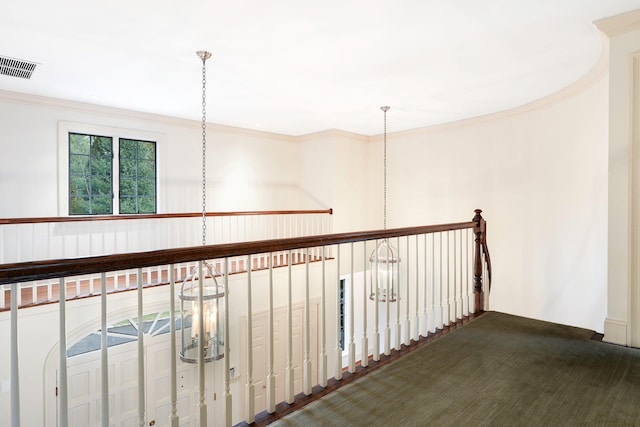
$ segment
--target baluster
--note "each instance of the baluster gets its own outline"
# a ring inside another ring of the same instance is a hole
[[[432,305],[431,309],[432,317],[432,332],[435,333],[437,329],[436,305],[435,290],[436,286],[435,277],[435,236],[434,232],[431,236],[432,249],[431,264],[431,291],[432,297],[431,301]],[[427,274],[426,269],[426,262],[425,265],[425,275]]]
[[[20,427],[20,398],[19,375],[19,362],[18,339],[18,296],[19,292],[18,288],[18,284],[13,284],[13,288],[10,288],[11,326],[11,398],[11,427]],[[64,354],[66,357],[66,348]],[[62,357],[62,349],[61,354]]]
[[[460,316],[461,319],[464,318],[463,294],[463,252],[463,230],[460,230],[459,237],[460,235],[459,248],[459,275],[460,279],[459,288],[459,298],[457,302],[457,306],[459,306]]]
[[[411,335],[410,308],[410,261],[409,263],[410,255],[410,238],[408,235],[406,238],[406,289],[405,305],[406,303],[405,311],[406,315],[405,322],[405,327],[404,342],[406,346],[410,345]]]
[[[439,316],[439,325],[442,329],[444,325],[444,317],[443,294],[443,244],[442,231],[439,234],[439,254],[440,252],[439,261],[439,299],[440,303]]]
[[[294,392],[294,376],[295,372],[293,366],[293,316],[292,293],[292,251],[288,250],[288,290],[287,331],[287,356],[286,365],[285,400],[288,404],[292,404],[294,401],[295,390]]]
[[[112,272],[112,279],[113,281],[112,286],[112,290],[113,292],[117,292],[119,280],[119,276],[121,272],[117,271],[113,271],[115,272]]]
[[[60,312],[59,317],[59,334],[60,338],[59,347],[60,354],[59,352],[60,363],[59,372],[60,376],[59,380],[59,419],[61,427],[68,427],[68,385],[67,362],[66,326],[66,285],[64,277],[59,279],[59,308]]]
[[[445,317],[447,327],[450,323],[451,317],[451,310],[450,279],[451,273],[450,266],[450,231],[445,232],[447,236],[446,261],[446,271],[447,275],[446,282],[446,317]]]
[[[273,271],[272,252],[269,255],[269,291],[268,302],[268,348],[267,373],[267,409],[269,413],[275,413],[275,380],[276,380],[273,369],[275,361],[274,358],[274,323],[273,300]]]
[[[419,269],[420,262],[419,261],[419,235],[415,235],[416,240],[415,245],[416,260],[415,295],[415,311],[414,340],[419,342],[420,330],[420,325],[419,302],[420,302],[419,293],[420,284]],[[426,280],[426,263],[425,265],[425,282]],[[425,236],[425,249],[426,247],[426,234]],[[426,287],[425,290],[426,293]]]
[[[145,384],[144,375],[145,371],[144,366],[144,328],[143,305],[143,294],[142,277],[143,273],[142,268],[138,268],[137,275],[137,301],[138,327],[137,358],[138,366],[138,423],[139,427],[143,427],[145,424],[145,415],[146,411],[145,402]],[[202,323],[200,326],[202,331]]]
[[[454,322],[458,318],[457,303],[458,296],[457,295],[457,260],[456,256],[457,252],[456,237],[456,230],[453,230],[453,312],[453,318]]]
[[[230,321],[229,316],[229,258],[225,258],[224,261],[224,338],[224,370],[225,374],[224,379],[224,389],[223,396],[225,411],[225,427],[231,427],[232,423],[232,397],[230,389],[230,385],[231,381],[230,376],[230,361],[229,348],[230,336],[229,325]],[[175,363],[175,353],[171,358]],[[176,425],[171,427],[178,427],[177,422]]]
[[[172,263],[169,267],[169,293],[170,306],[169,310],[170,318],[170,340],[171,344],[170,353],[170,368],[171,372],[170,377],[171,382],[170,386],[171,390],[171,402],[170,417],[171,427],[179,427],[179,417],[177,414],[177,367],[176,346],[176,342],[175,295],[175,267]],[[103,422],[102,426],[109,426]],[[228,339],[228,335],[224,335],[226,339]]]
[[[470,229],[467,229],[465,235],[466,243],[465,241],[466,253],[466,260],[465,265],[466,271],[465,278],[466,282],[465,301],[466,308],[465,313],[468,316],[470,313],[470,308],[469,293],[470,295],[469,286],[469,279],[471,270],[470,266],[469,247],[469,235],[471,231]]]
[[[338,380],[342,380],[342,351],[340,339],[341,333],[341,328],[339,319],[336,323],[337,328],[336,339],[336,346],[335,350],[336,356],[336,369],[334,377]],[[340,280],[340,246],[338,243],[337,247],[336,264],[336,283],[338,288],[338,292],[336,294],[336,315],[339,316],[340,314],[340,309],[341,305],[339,288]]]
[[[363,331],[361,351],[361,358],[360,362],[362,367],[368,367],[368,348],[367,325],[368,324],[367,317],[367,302],[368,298],[367,291],[367,250],[366,241],[363,241],[363,309]]]
[[[107,330],[107,300],[106,277],[106,273],[102,272],[101,275],[101,418],[102,426],[109,426],[109,400],[108,367],[108,353]]]
[[[305,330],[304,337],[304,351],[303,382],[304,392],[307,396],[311,394],[312,390],[311,378],[312,374],[312,365],[310,357],[310,286],[309,263],[309,248],[305,248],[305,271],[306,275],[305,286],[305,299],[304,326]]]
[[[380,360],[380,343],[379,320],[379,314],[378,291],[378,286],[379,288],[377,269],[378,271],[378,260],[376,255],[374,268],[371,269],[371,273],[373,277],[374,283],[374,329],[373,333],[374,337],[374,345],[372,358],[375,362]],[[376,239],[375,244],[375,249],[377,252],[378,242]]]
[[[355,372],[355,352],[354,329],[354,245],[352,241],[350,244],[350,274],[349,297],[349,348],[348,353],[349,355],[348,370],[351,374]]]
[[[390,326],[390,310],[391,288],[390,283],[391,279],[390,264],[387,260],[385,268],[386,268],[385,285],[386,294],[385,301],[385,318],[384,341],[384,354],[388,356],[390,353],[390,335],[391,331]],[[390,253],[389,249],[390,245],[390,241],[386,248],[386,259],[389,260],[390,258]]]
[[[428,336],[429,328],[428,297],[427,299],[429,286],[428,279],[427,263],[428,263],[428,249],[427,233],[424,236],[424,276],[423,287],[424,291],[423,298],[423,336],[426,337]],[[434,318],[434,314],[432,310],[431,317]],[[417,266],[417,275],[419,275],[418,268]],[[433,258],[433,252],[432,255]],[[433,282],[432,285],[433,288]]]
[[[37,302],[37,282],[33,281],[29,287],[31,292],[31,300],[33,304],[36,304]]]
[[[327,386],[328,372],[328,360],[326,348],[326,340],[327,336],[326,329],[326,275],[325,252],[325,248],[323,245],[322,250],[322,284],[321,307],[321,327],[322,333],[321,337],[320,360],[320,384],[323,388]]]
[[[395,266],[396,283],[397,289],[396,288],[397,296],[397,304],[395,304],[396,313],[395,332],[395,344],[394,348],[398,350],[401,348],[401,336],[400,313],[401,309],[400,300],[400,263],[400,239],[398,236],[396,239],[396,245],[398,249],[398,262]]]
[[[246,418],[246,422],[249,424],[253,423],[255,419],[255,386],[252,379],[253,373],[253,340],[252,311],[251,274],[253,266],[252,265],[252,256],[248,254],[247,259],[247,340],[247,372],[245,388],[246,386],[246,409],[247,413]]]

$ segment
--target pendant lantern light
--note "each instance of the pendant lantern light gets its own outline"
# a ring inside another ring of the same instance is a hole
[[[374,301],[383,302],[395,302],[397,299],[397,277],[399,264],[400,260],[397,251],[392,245],[387,237],[378,242],[376,247],[370,257],[370,293],[369,298]],[[379,108],[384,112],[384,128],[383,145],[384,149],[383,164],[383,226],[386,231],[386,223],[387,205],[386,201],[387,191],[387,111],[391,108],[388,106],[383,106]]]
[[[181,322],[181,346],[180,357],[182,361],[189,363],[209,362],[223,357],[225,341],[224,330],[224,314],[225,300],[224,286],[217,281],[223,276],[216,268],[206,261],[202,260],[194,267],[183,281],[179,295]],[[202,59],[202,244],[206,246],[206,60],[211,57],[211,53],[204,51],[198,51],[197,55]]]

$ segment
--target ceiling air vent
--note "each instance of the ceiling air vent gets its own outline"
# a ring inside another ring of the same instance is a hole
[[[32,74],[36,67],[37,63],[22,60],[8,57],[0,56],[0,75],[4,75],[9,76],[27,79],[30,79]]]

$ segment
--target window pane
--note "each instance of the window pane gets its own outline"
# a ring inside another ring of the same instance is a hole
[[[120,159],[119,171],[120,177],[119,199],[121,213],[156,213],[156,185],[155,142],[126,139],[120,139],[119,147]]]
[[[155,161],[155,143],[151,142],[139,141],[139,151],[138,155],[139,159],[144,160],[151,160]]]
[[[92,175],[111,176],[111,172],[112,162],[110,157],[106,158],[96,158],[92,159],[91,165]]]
[[[134,214],[138,213],[137,210],[136,205],[136,201],[135,197],[122,197],[121,195],[120,200],[120,213],[127,214]]]
[[[71,195],[84,195],[88,196],[90,193],[90,188],[88,176],[72,176],[70,179],[70,186],[69,190]]]
[[[70,199],[70,207],[69,205],[70,214],[82,215],[90,214],[90,208],[89,210],[90,205],[88,196],[84,197],[72,196]]]
[[[92,176],[91,181],[91,191],[92,195],[106,195],[111,196],[111,181],[110,177],[96,176]]]
[[[120,151],[120,159],[137,159],[137,141],[126,139],[120,139],[120,143],[119,147]]]
[[[136,195],[136,183],[135,179],[131,179],[127,178],[128,179],[121,178],[120,183],[120,197],[131,197],[131,196],[135,197]]]
[[[80,155],[70,155],[70,175],[88,175],[90,172],[89,163],[90,159],[88,156]]]
[[[155,213],[156,211],[155,197],[140,197],[139,202],[139,213]]]
[[[155,178],[155,165],[153,162],[149,161],[140,161],[138,165],[138,177],[143,178]]]
[[[91,146],[91,155],[97,157],[111,157],[111,152],[112,138],[96,136],[93,139]]]
[[[134,178],[137,176],[136,169],[137,165],[136,164],[136,159],[130,160],[120,159],[120,176],[123,177],[136,179]]]
[[[83,154],[88,155],[90,151],[90,135],[75,134],[71,133],[69,136],[69,143],[70,141],[69,149],[70,154]]]
[[[92,214],[112,214],[112,199],[110,195],[107,196],[96,196],[92,198],[91,209]]]
[[[138,183],[138,196],[154,197],[155,195],[155,180],[145,179],[141,179]]]
[[[70,133],[69,138],[69,214],[112,214],[112,137]]]

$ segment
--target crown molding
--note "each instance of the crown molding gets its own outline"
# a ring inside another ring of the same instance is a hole
[[[342,130],[338,129],[326,129],[328,130],[319,131],[306,134],[295,137],[301,141],[306,141],[320,138],[329,137],[338,137],[358,140],[365,141],[365,142],[369,140],[368,136],[352,132]]]
[[[637,10],[614,16],[598,20],[594,22],[597,28],[608,36],[611,37],[617,36],[628,32],[640,29],[640,9]]]
[[[123,109],[111,107],[47,97],[3,90],[0,90],[0,100],[5,100],[17,103],[46,106],[56,108],[62,108],[98,114],[108,115],[132,120],[136,120],[156,122],[166,125],[171,125],[185,127],[201,127],[201,121]],[[235,134],[241,134],[263,139],[276,139],[280,141],[296,142],[297,138],[293,136],[231,126],[222,124],[207,122],[208,130],[216,131]]]

